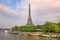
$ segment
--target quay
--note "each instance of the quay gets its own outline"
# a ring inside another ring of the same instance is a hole
[[[11,31],[8,33],[13,34],[23,35],[34,36],[44,37],[51,38],[60,38],[60,32],[59,34],[55,34],[49,33],[51,34],[45,34],[42,32],[25,32],[15,31]]]

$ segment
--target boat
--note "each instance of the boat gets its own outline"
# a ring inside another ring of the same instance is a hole
[[[35,36],[41,36],[41,34],[36,33],[32,34],[32,33],[28,35]]]
[[[3,32],[8,33],[8,31],[6,30]]]
[[[58,37],[56,36],[58,35],[42,35],[42,37],[54,38]]]

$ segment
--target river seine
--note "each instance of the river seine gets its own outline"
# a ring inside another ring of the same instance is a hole
[[[47,38],[35,36],[28,36],[18,35],[12,34],[8,34],[2,31],[0,31],[0,40],[60,40],[59,38]]]

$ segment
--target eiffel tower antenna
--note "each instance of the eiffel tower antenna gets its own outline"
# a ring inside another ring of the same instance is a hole
[[[31,16],[31,6],[29,2],[29,13],[27,23],[26,25],[33,25],[33,24]]]

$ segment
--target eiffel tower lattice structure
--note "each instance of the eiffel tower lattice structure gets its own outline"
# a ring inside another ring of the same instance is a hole
[[[26,25],[33,25],[32,19],[31,16],[31,7],[30,9],[31,5],[29,3],[29,13],[27,23]]]

